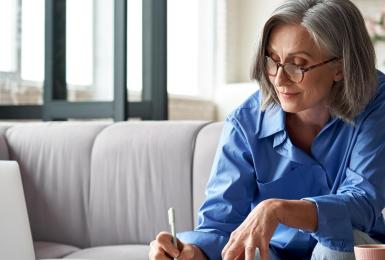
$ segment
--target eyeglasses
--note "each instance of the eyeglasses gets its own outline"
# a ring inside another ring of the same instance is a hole
[[[320,63],[318,64],[313,65],[306,68],[293,64],[289,63],[285,64],[282,64],[273,60],[273,59],[267,56],[266,57],[265,61],[267,74],[270,76],[276,76],[278,72],[279,67],[283,67],[282,68],[288,77],[290,81],[294,82],[295,83],[300,83],[302,82],[304,77],[304,73],[331,62],[337,60],[338,58],[336,57]]]

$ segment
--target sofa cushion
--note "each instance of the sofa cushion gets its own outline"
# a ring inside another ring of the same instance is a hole
[[[174,207],[176,211],[176,227],[178,231],[189,230],[193,227],[192,212],[192,161],[195,138],[200,129],[204,126],[207,122],[182,122],[178,121],[156,122],[146,121],[148,122],[128,122],[118,123],[106,128],[96,139],[92,156],[90,206],[90,225],[91,245],[96,246],[116,244],[148,244],[160,231],[169,229],[167,217],[167,211],[169,207]]]
[[[75,252],[79,250],[79,248],[73,246],[62,244],[49,242],[41,241],[34,241],[34,249],[36,257],[36,259],[61,258],[65,256]]]
[[[109,246],[89,248],[78,251],[65,257],[65,259],[72,258],[82,259],[103,260],[141,260],[148,259],[149,246],[145,245],[119,245],[117,246]]]
[[[11,159],[18,161],[21,172],[32,233],[34,240],[49,241],[83,247],[89,247],[89,234],[87,216],[89,193],[91,151],[96,137],[107,124],[103,123],[69,122],[54,122],[50,123],[35,123],[19,124],[10,128],[5,132]]]
[[[198,211],[205,197],[205,189],[210,173],[215,154],[218,144],[223,125],[223,122],[218,122],[216,123],[210,124],[201,129],[197,137],[196,142],[194,154],[193,171],[193,189],[194,225],[195,227],[197,223],[197,219]]]

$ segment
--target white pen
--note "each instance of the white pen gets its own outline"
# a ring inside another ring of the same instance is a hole
[[[173,239],[173,243],[176,248],[178,248],[177,245],[176,231],[175,226],[175,212],[174,208],[169,208],[168,213],[168,219],[171,230],[172,237]],[[174,260],[176,260],[179,258],[175,257],[174,256]]]

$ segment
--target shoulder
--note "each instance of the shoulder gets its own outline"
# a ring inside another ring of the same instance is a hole
[[[260,91],[258,90],[250,96],[240,105],[231,113],[230,113],[226,119],[227,121],[236,125],[236,126],[243,127],[253,128],[257,130],[259,122],[261,118],[261,113],[263,113],[261,110],[261,102]]]
[[[262,138],[270,136],[278,132],[284,128],[284,113],[279,105],[270,106],[263,110],[262,111],[261,106],[262,100],[260,91],[257,91],[252,95],[236,109],[227,117],[226,122],[231,124],[233,128],[240,130],[244,136],[254,139],[255,138]]]
[[[381,96],[379,97],[383,99],[385,98],[385,74],[379,71],[378,72],[378,88],[377,95]]]
[[[385,127],[385,75],[381,72],[378,71],[378,86],[375,95],[369,103],[365,108],[354,120],[354,124],[356,129],[360,129],[360,132],[366,132],[361,130],[364,129],[371,129],[375,132],[378,126]]]
[[[379,99],[384,99],[385,97],[385,74],[380,71],[378,71],[377,74],[378,86],[376,94],[374,97],[373,102],[379,101],[377,100]]]
[[[377,73],[378,79],[378,86],[376,94],[373,101],[375,102],[379,100],[377,99],[381,99],[381,100],[385,99],[385,74],[379,71],[378,70],[378,75]]]
[[[366,107],[361,115],[358,116],[358,120],[365,118],[369,115],[376,111],[381,110],[385,117],[385,76],[382,72],[378,71],[378,85],[376,93],[370,102]]]

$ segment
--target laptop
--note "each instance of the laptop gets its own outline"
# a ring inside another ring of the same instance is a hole
[[[21,178],[19,168],[17,162],[13,161],[0,161],[0,259],[15,260],[35,260],[32,237],[27,212],[26,205]]]

